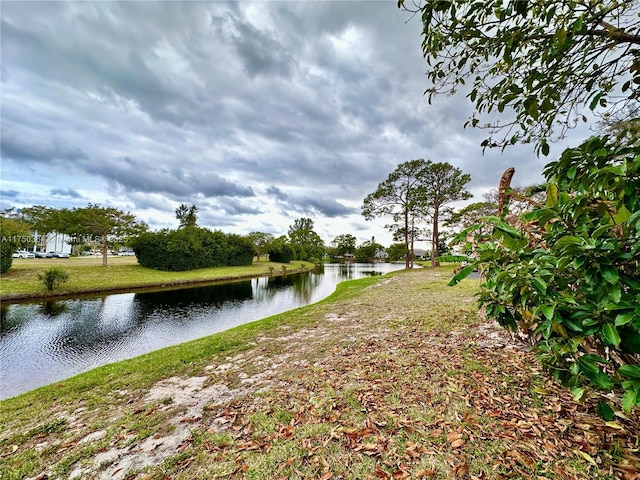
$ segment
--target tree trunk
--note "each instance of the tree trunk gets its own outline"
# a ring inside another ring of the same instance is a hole
[[[106,267],[107,265],[108,246],[107,241],[107,237],[105,234],[102,238],[102,257],[103,255],[102,261],[102,265]]]
[[[438,225],[439,215],[439,210],[438,205],[435,205],[434,208],[433,222],[432,239],[431,264],[432,268],[440,265],[436,259],[438,256],[438,247],[437,245],[439,237]]]
[[[409,242],[408,215],[408,211],[405,207],[404,216],[405,223],[404,234],[404,240],[406,253],[405,254],[405,269],[411,269],[410,259],[412,252],[409,248]]]

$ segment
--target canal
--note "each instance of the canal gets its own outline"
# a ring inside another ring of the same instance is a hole
[[[53,301],[9,304],[4,302],[0,309],[0,399],[8,398],[44,385],[58,381],[106,364],[216,333],[236,326],[319,301],[332,293],[339,282],[387,273],[405,267],[400,264],[326,264],[315,271],[284,276],[264,277],[244,281],[163,291],[127,293]]]

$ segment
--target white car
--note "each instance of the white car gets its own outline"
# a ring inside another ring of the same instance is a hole
[[[24,250],[19,250],[12,254],[12,258],[35,258],[35,253]]]
[[[62,252],[48,252],[47,254],[47,258],[69,258],[69,254]]]

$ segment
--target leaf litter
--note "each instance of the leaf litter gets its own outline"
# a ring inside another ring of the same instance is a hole
[[[446,288],[447,275],[432,269],[420,269],[391,276],[351,299],[311,307],[316,320],[300,331],[286,326],[257,339],[252,347],[233,356],[218,359],[197,377],[165,379],[126,409],[139,415],[166,412],[161,422],[171,427],[144,439],[105,445],[104,435],[96,435],[96,442],[102,442],[93,457],[76,463],[67,478],[119,479],[216,478],[239,479],[408,479],[412,478],[525,479],[555,478],[568,480],[590,478],[640,480],[640,420],[636,411],[624,416],[619,405],[614,422],[605,422],[595,414],[595,394],[587,395],[582,404],[575,403],[569,391],[547,379],[527,348],[498,326],[476,315],[472,279],[464,287]],[[52,456],[46,471],[33,478],[56,478],[56,463],[66,460],[64,455]],[[93,432],[78,427],[77,442],[71,442],[70,454],[91,442],[85,439]]]

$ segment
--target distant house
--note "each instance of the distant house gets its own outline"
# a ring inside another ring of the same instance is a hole
[[[388,259],[389,255],[386,251],[379,249],[380,250],[376,250],[375,257],[377,259],[385,260]]]
[[[426,258],[427,254],[427,250],[423,249],[414,249],[414,257],[418,259],[422,259]]]
[[[34,242],[34,246],[27,249],[27,250],[37,252],[59,252],[71,254],[72,248],[69,235],[53,232],[43,235],[39,235],[37,231],[31,233]]]

